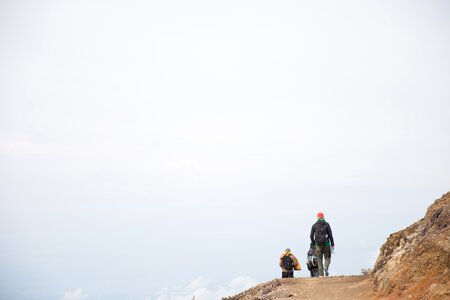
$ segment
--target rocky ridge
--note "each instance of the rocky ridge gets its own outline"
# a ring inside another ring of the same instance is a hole
[[[428,208],[425,217],[407,228],[391,234],[380,250],[380,254],[375,264],[372,274],[375,291],[382,297],[390,299],[404,298],[413,299],[450,299],[450,200],[450,192],[438,199]]]

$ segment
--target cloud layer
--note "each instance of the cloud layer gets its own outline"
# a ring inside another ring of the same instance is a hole
[[[210,287],[210,282],[203,277],[199,277],[193,280],[187,285],[184,287],[176,287],[164,289],[157,294],[157,300],[191,300],[195,297],[196,300],[213,300],[220,299],[223,297],[236,294],[257,284],[257,281],[247,276],[239,276],[230,281],[228,284],[222,287]]]
[[[63,297],[62,300],[83,300],[88,298],[88,294],[85,294],[81,288],[77,288],[74,292],[66,292]]]

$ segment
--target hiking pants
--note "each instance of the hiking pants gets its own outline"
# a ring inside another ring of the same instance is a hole
[[[282,274],[282,278],[292,278],[294,277],[293,273],[294,275],[294,271],[292,270],[290,271],[283,271]]]
[[[331,254],[331,250],[330,246],[318,245],[316,243],[316,255],[318,259],[318,263],[319,271],[320,276],[324,276],[324,267],[328,270],[330,263]],[[323,265],[323,256],[325,259],[325,265]]]

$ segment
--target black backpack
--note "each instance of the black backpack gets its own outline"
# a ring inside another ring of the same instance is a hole
[[[315,243],[318,245],[324,245],[328,237],[327,232],[327,226],[326,222],[318,222],[316,223],[315,238]]]
[[[292,270],[294,266],[294,264],[290,256],[291,255],[285,255],[283,258],[282,263],[285,270]]]
[[[307,257],[307,264],[308,270],[310,270],[314,269],[318,267],[318,263],[317,258],[315,255],[312,255]]]

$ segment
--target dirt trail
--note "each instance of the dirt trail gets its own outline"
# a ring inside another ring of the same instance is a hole
[[[369,279],[364,276],[340,276],[336,277],[304,278],[283,280],[281,287],[284,287],[290,294],[287,298],[294,299],[328,299],[332,300],[334,299],[338,300],[351,299],[369,299],[374,298],[372,285]]]
[[[281,299],[325,299],[336,300],[375,299],[375,295],[373,289],[370,279],[366,276],[332,276],[331,277],[309,278],[278,279],[259,285],[240,294],[232,297],[226,298],[228,300],[254,300],[258,299],[262,300]]]

